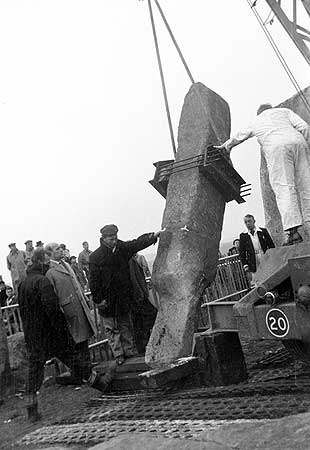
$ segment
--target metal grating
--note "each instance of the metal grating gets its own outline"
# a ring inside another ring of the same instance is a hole
[[[29,434],[17,443],[20,444],[94,444],[108,440],[118,436],[123,433],[136,432],[148,432],[152,433],[156,436],[178,438],[194,438],[198,440],[201,432],[216,428],[223,423],[222,421],[186,420],[159,420],[155,421],[147,420],[130,420],[126,421],[117,421],[85,423],[80,423],[72,425],[44,427]],[[225,424],[230,423],[225,420]]]

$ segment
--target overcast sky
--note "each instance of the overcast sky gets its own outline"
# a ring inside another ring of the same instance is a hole
[[[97,247],[100,228],[107,223],[117,223],[121,239],[131,239],[144,232],[160,229],[165,200],[147,183],[154,176],[152,162],[172,158],[172,153],[146,1],[126,0],[0,0],[0,106],[1,196],[0,271],[6,280],[10,280],[5,264],[9,243],[13,241],[23,250],[25,239],[65,242],[73,254],[79,253],[82,240],[88,240],[92,249]],[[254,116],[258,104],[268,101],[276,104],[293,95],[294,89],[275,56],[246,1],[161,0],[161,4],[195,79],[220,94],[230,104],[233,131],[246,125]],[[257,144],[252,140],[233,150],[232,158],[236,168],[247,181],[252,183],[252,194],[245,205],[230,203],[226,210],[222,239],[233,239],[243,229],[242,216],[248,212],[254,213],[260,226],[264,224],[259,184],[259,153]],[[191,84],[156,13],[160,43],[174,128],[176,132],[184,97]],[[309,68],[277,22],[270,28],[301,86],[309,85]],[[268,13],[263,0],[258,0],[257,6],[265,19]]]

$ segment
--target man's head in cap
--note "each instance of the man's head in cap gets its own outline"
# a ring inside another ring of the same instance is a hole
[[[89,249],[89,245],[87,241],[84,241],[82,244],[82,245],[84,249],[84,250],[88,251]]]
[[[7,246],[12,250],[10,251],[14,251],[17,250],[16,245],[16,243],[11,243]]]
[[[105,225],[100,231],[104,244],[111,248],[113,248],[116,246],[118,237],[117,235],[118,231],[118,227],[117,226],[113,224],[108,224],[110,225]]]
[[[34,266],[38,266],[42,269],[42,274],[45,274],[49,268],[49,264],[50,258],[45,252],[44,248],[40,247],[35,249],[33,254],[31,258],[31,261]]]
[[[269,103],[263,103],[265,104],[261,104],[258,109],[257,111],[257,115],[261,114],[264,111],[268,109],[272,109],[272,105]]]
[[[26,251],[32,251],[33,249],[33,241],[31,240],[27,240],[25,241]]]
[[[36,243],[36,247],[39,248],[43,248],[44,247],[44,243],[41,241],[37,241]]]

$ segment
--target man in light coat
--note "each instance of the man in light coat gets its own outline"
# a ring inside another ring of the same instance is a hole
[[[28,267],[32,264],[31,259],[34,253],[33,241],[32,240],[29,240],[25,241],[25,252],[24,250],[26,257],[26,266]]]
[[[218,148],[225,148],[229,153],[233,147],[252,137],[256,136],[266,160],[271,186],[275,194],[276,200],[280,213],[284,230],[288,232],[288,239],[284,245],[289,245],[303,241],[297,229],[303,223],[307,235],[310,236],[310,154],[309,146],[310,138],[310,126],[296,114],[287,108],[273,108],[269,103],[260,106],[257,112],[257,116],[252,125],[245,129],[238,132]]]
[[[45,276],[50,280],[59,299],[59,305],[66,319],[69,331],[75,343],[75,351],[73,356],[77,361],[76,367],[78,372],[69,377],[64,377],[58,381],[64,384],[75,384],[80,381],[87,379],[90,375],[91,371],[90,357],[88,347],[88,339],[94,335],[96,331],[85,296],[79,283],[70,265],[63,260],[64,254],[62,247],[56,243],[46,244],[45,252],[50,258],[50,267]]]
[[[11,274],[12,282],[15,295],[18,295],[18,288],[22,281],[26,279],[26,274],[27,260],[25,252],[20,250],[16,247],[16,243],[9,244],[10,252],[7,258],[7,267]]]
[[[82,243],[83,249],[83,251],[79,253],[78,258],[78,263],[83,271],[85,272],[88,281],[89,279],[89,258],[92,252],[89,248],[89,245],[87,241],[85,241]]]

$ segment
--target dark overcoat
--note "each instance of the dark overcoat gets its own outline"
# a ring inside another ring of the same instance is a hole
[[[100,314],[106,317],[115,317],[119,315],[126,314],[131,310],[133,300],[132,285],[130,277],[129,261],[135,253],[155,243],[157,239],[153,233],[145,234],[134,240],[124,242],[118,239],[115,249],[111,249],[105,245],[102,239],[100,241],[101,245],[90,256],[89,264],[90,274],[89,284],[94,303],[99,303],[105,302],[104,306],[99,306],[99,310]]]
[[[32,265],[27,271],[26,279],[22,282],[19,288],[18,298],[26,345],[28,350],[31,354],[35,354],[45,360],[55,355],[72,343],[71,337],[68,330],[65,318],[60,309],[58,299],[50,282],[44,275],[45,271],[42,266]]]
[[[248,233],[241,233],[240,238],[239,251],[240,259],[243,265],[249,265],[249,271],[255,273],[257,269],[255,252],[251,237]],[[267,229],[260,227],[257,231],[258,239],[260,243],[263,253],[264,253],[270,248],[274,248],[275,246],[271,237]]]

